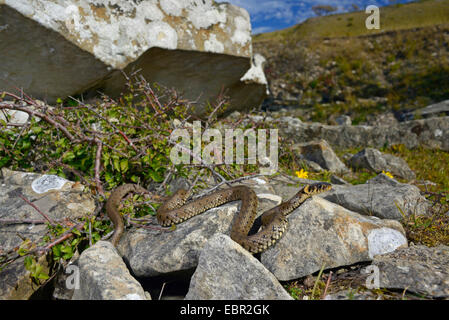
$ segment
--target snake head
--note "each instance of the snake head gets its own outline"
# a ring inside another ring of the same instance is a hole
[[[306,185],[303,190],[303,192],[307,194],[312,195],[320,193],[331,190],[332,189],[332,185],[328,183],[323,182],[319,182],[319,183],[312,184],[310,185]]]

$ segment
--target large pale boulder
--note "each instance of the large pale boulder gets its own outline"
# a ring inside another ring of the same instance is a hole
[[[294,211],[288,216],[289,226],[283,237],[273,246],[261,254],[261,261],[264,266],[273,273],[278,280],[285,281],[300,278],[318,271],[324,264],[326,269],[372,260],[374,256],[391,252],[398,248],[407,246],[407,241],[403,227],[397,221],[364,216],[327,201],[315,195]]]
[[[215,234],[206,244],[201,252],[198,265],[191,280],[189,290],[185,298],[187,300],[292,300],[292,298],[272,274],[254,257],[242,247],[227,236],[222,234]]]
[[[213,102],[223,88],[231,99],[231,109],[250,108],[260,104],[266,92],[266,81],[261,68],[262,58],[252,64],[251,25],[247,11],[227,3],[216,3],[212,0],[152,0],[138,1],[116,0],[0,0],[0,54],[3,58],[0,67],[0,89],[12,90],[16,87],[21,88],[28,94],[52,103],[57,99],[84,92],[89,88],[92,93],[98,90],[115,96],[124,88],[125,80],[122,70],[128,75],[137,70],[148,80],[180,91],[185,98],[194,100],[199,97],[199,104],[209,101]],[[199,106],[195,112],[200,113],[204,110]]]
[[[79,288],[75,290],[72,300],[146,300],[147,296],[138,281],[132,277],[125,264],[114,247],[110,242],[100,241],[93,246],[83,252],[80,257],[78,262],[79,270]]]

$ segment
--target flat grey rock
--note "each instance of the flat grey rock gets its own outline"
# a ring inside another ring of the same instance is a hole
[[[318,196],[314,196],[288,216],[289,224],[288,228],[284,235],[276,244],[261,255],[261,261],[279,280],[284,281],[295,279],[311,274],[319,270],[324,263],[326,269],[372,260],[374,255],[390,252],[402,246],[407,246],[407,241],[404,230],[399,222],[392,220],[382,220],[375,217],[363,216],[323,199]]]
[[[374,216],[384,219],[391,219],[400,220],[404,218],[403,214],[407,216],[414,214],[421,215],[426,214],[430,205],[424,197],[420,194],[420,190],[415,186],[407,184],[383,183],[376,183],[376,179],[374,183],[370,183],[355,185],[334,185],[332,190],[323,194],[323,198],[340,205],[349,210],[359,213],[363,215]]]
[[[421,109],[419,109],[414,112],[415,116],[418,115],[424,117],[429,117],[436,116],[440,114],[444,114],[449,115],[449,100],[445,100],[438,103],[433,104]]]
[[[432,297],[445,298],[449,297],[449,247],[442,245],[431,248],[420,245],[400,249],[394,252],[384,255],[375,257],[373,261],[373,265],[378,266],[380,278],[379,284],[381,288],[398,289],[404,290]]]
[[[217,234],[208,241],[201,252],[198,265],[191,280],[189,290],[185,298],[188,300],[292,300],[292,298],[272,274],[255,258],[238,244],[227,236],[222,234]]]
[[[235,201],[209,210],[177,225],[174,231],[165,231],[142,229],[132,229],[125,233],[120,242],[118,248],[129,265],[134,274],[139,277],[147,277],[172,273],[178,271],[188,270],[197,266],[200,253],[207,241],[217,233],[230,235],[231,224],[240,207],[240,201]],[[268,185],[251,186],[256,192],[261,210],[266,210],[279,204],[282,199],[269,192]],[[255,182],[247,181],[247,185]],[[263,212],[258,210],[258,215]]]
[[[356,154],[350,159],[350,163],[352,167],[357,168],[363,168],[377,173],[381,173],[383,171],[390,172],[394,176],[395,176],[409,180],[416,178],[416,174],[410,169],[407,163],[403,159],[394,156],[390,154],[380,152],[379,150],[372,148],[365,148],[365,149]]]
[[[0,272],[0,300],[28,300],[37,289],[38,288],[33,282],[29,271],[24,267],[24,257],[20,257],[20,258],[5,266]],[[49,267],[45,256],[41,256],[38,262],[44,268],[43,271],[47,273]]]
[[[414,213],[418,215],[422,215],[427,213],[430,203],[420,194],[420,190],[415,186],[407,184],[403,184],[380,173],[379,175],[369,180],[364,184],[355,185],[347,184],[342,185],[334,183],[331,190],[319,195],[324,199],[342,206],[347,209],[363,215],[372,215],[380,218],[400,220],[403,219],[403,212],[407,216]],[[271,179],[270,183],[277,194],[285,200],[289,199],[298,192],[301,187],[306,184],[311,184],[319,182],[315,180],[301,179],[294,177],[290,177],[279,176]],[[401,208],[402,212],[397,208]]]
[[[357,125],[348,126],[330,125],[326,125],[319,123],[305,123],[288,119],[288,117],[281,118],[276,120],[279,125],[279,135],[291,137],[292,143],[303,143],[313,141],[317,139],[323,139],[333,146],[343,148],[366,147],[380,148],[386,145],[403,144],[409,149],[421,146],[434,149],[440,149],[445,151],[449,151],[449,117],[432,118],[402,122],[395,126],[381,125],[377,126]]]
[[[21,220],[25,219],[38,220],[44,219],[36,210],[19,197],[20,194],[30,201],[51,219],[56,219],[71,218],[76,219],[93,213],[95,209],[95,202],[89,194],[83,192],[85,186],[54,176],[44,175],[33,173],[11,171],[3,167],[2,172],[3,178],[0,177],[0,220]],[[9,250],[19,245],[23,241],[15,233],[19,233],[24,237],[34,241],[43,236],[46,229],[46,224],[14,223],[8,224],[0,224],[0,241],[4,250]]]
[[[365,183],[382,184],[386,184],[392,186],[399,186],[402,184],[395,179],[390,177],[383,173],[381,173],[376,176],[376,177],[370,179]]]
[[[132,229],[125,233],[118,246],[119,251],[127,262],[133,273],[139,277],[147,277],[161,275],[177,271],[187,270],[196,267],[201,250],[206,243],[214,234],[219,233],[229,234],[232,220],[239,207],[239,202],[234,202],[207,211],[184,222],[177,225],[175,231],[162,231],[143,229]]]
[[[348,185],[349,183],[347,181],[340,177],[335,175],[332,175],[330,178],[331,183],[333,184],[344,185]]]

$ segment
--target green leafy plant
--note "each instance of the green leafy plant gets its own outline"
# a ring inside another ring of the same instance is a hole
[[[39,263],[37,261],[36,257],[32,256],[33,255],[29,255],[25,257],[24,262],[26,268],[30,273],[30,275],[35,282],[36,284],[40,284],[41,280],[45,280],[49,279],[49,275],[45,271],[43,266]]]
[[[53,107],[36,105],[32,102],[29,102],[43,118],[38,122],[34,116],[24,128],[8,127],[4,121],[0,133],[0,168],[7,166],[13,169],[42,171],[90,184],[93,189],[98,188],[100,183],[106,183],[108,189],[129,181],[144,184],[162,181],[166,170],[170,165],[169,153],[172,146],[167,138],[173,129],[172,122],[175,119],[182,121],[186,115],[187,104],[178,102],[175,94],[168,91],[163,93],[172,99],[164,104],[159,101],[158,96],[163,94],[153,90],[146,81],[142,80],[128,85],[129,91],[116,100],[105,97],[95,105],[87,105],[75,99],[70,99]],[[97,154],[100,147],[101,155]]]
[[[133,80],[128,82],[128,90],[115,99],[104,96],[94,104],[87,104],[75,98],[70,98],[66,100],[58,99],[57,104],[53,106],[34,101],[25,94],[19,96],[6,92],[1,93],[0,110],[7,118],[0,122],[0,168],[7,167],[14,170],[29,171],[52,174],[83,183],[93,195],[99,204],[105,201],[110,190],[121,184],[131,182],[146,186],[152,184],[159,184],[162,192],[168,178],[186,177],[195,172],[202,173],[203,165],[190,167],[183,165],[171,165],[170,152],[174,144],[169,138],[175,126],[175,120],[183,126],[186,121],[192,121],[189,109],[194,109],[194,103],[182,99],[176,92],[162,88],[155,84],[151,85],[140,76]],[[38,262],[37,256],[50,252],[52,263],[66,264],[77,252],[81,252],[112,231],[111,221],[98,216],[99,210],[94,214],[75,221],[62,220],[48,225],[47,234],[39,245],[29,240],[25,240],[17,251],[18,257],[25,257],[25,265],[35,281],[47,280],[49,276]],[[150,205],[144,202],[142,196],[135,195],[125,199],[122,213],[127,216],[130,223],[138,227],[143,226],[147,215],[154,215],[157,204]],[[258,166],[252,165],[235,166],[211,168],[213,174],[223,179],[242,175],[245,169],[255,170]],[[208,105],[205,125],[210,126],[216,119],[218,114],[227,108],[226,98],[220,95],[215,105]],[[10,109],[29,113],[29,122],[18,126],[10,126],[8,114],[3,112]],[[17,258],[1,253],[0,258],[0,268]],[[13,99],[12,103],[2,103],[6,96]]]

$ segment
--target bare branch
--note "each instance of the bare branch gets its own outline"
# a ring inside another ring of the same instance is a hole
[[[97,139],[97,146],[95,164],[95,182],[97,190],[100,195],[104,197],[104,192],[100,178],[101,161],[102,153],[102,141]]]
[[[205,195],[214,191],[220,187],[225,184],[231,185],[231,184],[240,182],[242,181],[251,179],[256,178],[261,176],[265,176],[262,174],[253,174],[255,175],[250,175],[242,177],[232,180],[227,181],[223,181],[219,183],[213,187],[205,190],[201,193],[191,198],[196,199],[202,197]]]
[[[44,253],[48,252],[51,248],[64,241],[74,236],[72,232],[72,230],[76,229],[80,231],[84,228],[84,222],[81,222],[72,227],[69,231],[66,232],[58,238],[56,239],[52,242],[43,247],[36,248],[35,252]]]
[[[35,205],[19,192],[17,192],[17,196],[18,196],[28,204],[32,207],[42,216],[43,216],[45,220],[53,226],[57,225],[44,213]]]
[[[71,141],[74,142],[78,142],[79,140],[74,137],[68,130],[68,129],[53,119],[47,116],[47,115],[37,111],[32,110],[28,108],[16,105],[4,104],[0,104],[0,109],[6,109],[22,111],[29,114],[31,116],[38,117],[42,119],[52,125],[56,128],[62,131],[67,138]]]

